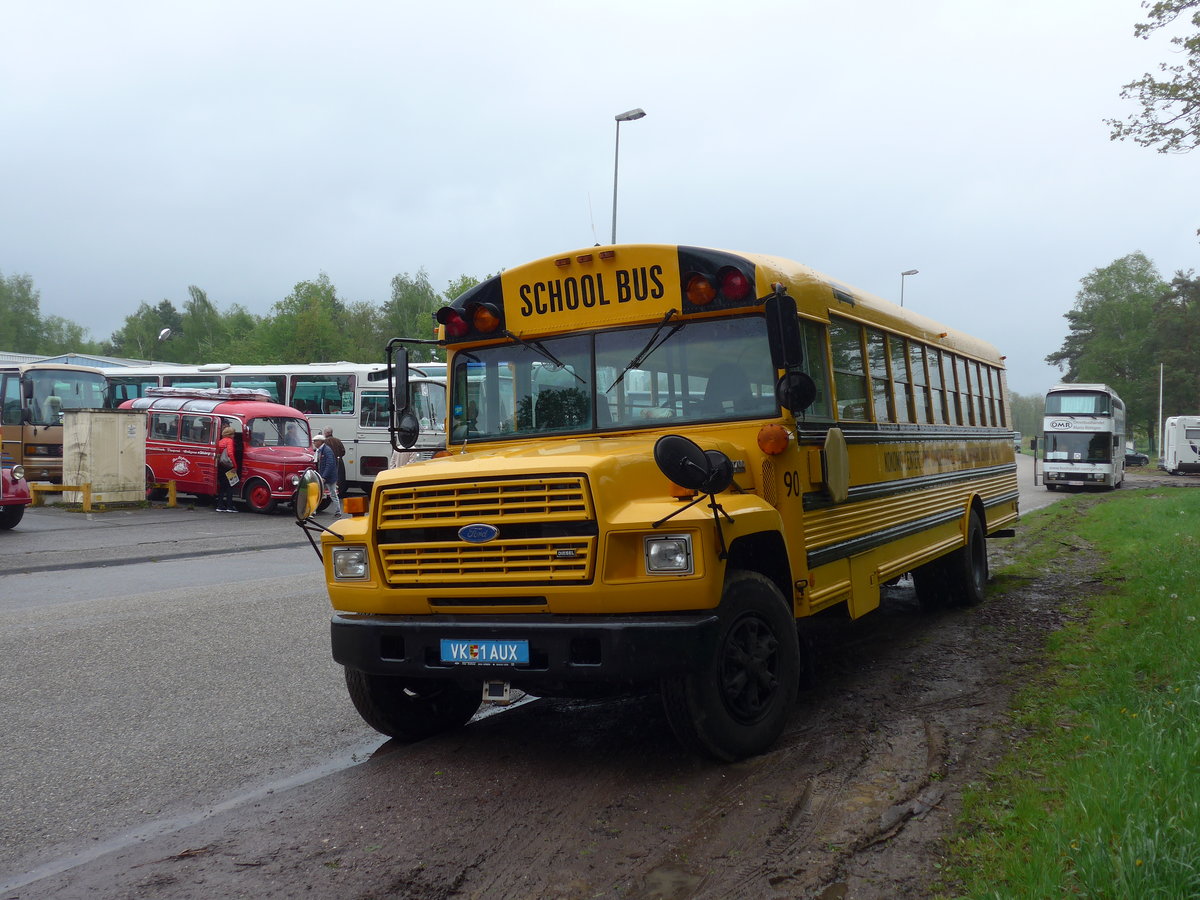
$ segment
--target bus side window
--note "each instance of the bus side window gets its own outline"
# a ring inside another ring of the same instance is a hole
[[[156,413],[152,415],[151,428],[151,433],[156,440],[176,440],[178,433],[178,415],[173,413]]]
[[[835,398],[838,405],[838,418],[862,421],[867,420],[867,388],[861,330],[857,324],[834,319],[830,326],[830,342],[834,375]]]
[[[945,424],[945,393],[943,387],[940,350],[930,347],[926,347],[926,359],[930,391],[930,401],[931,423],[936,424]]]
[[[813,380],[817,390],[816,397],[813,403],[803,414],[808,417],[827,418],[831,416],[827,366],[827,350],[824,325],[801,318],[801,328],[804,345],[804,362],[805,370]]]
[[[0,415],[0,424],[19,425],[21,421],[21,402],[19,390],[19,379],[14,375],[5,376],[0,374],[0,378],[3,382],[3,411]]]
[[[892,402],[889,372],[887,362],[886,341],[883,333],[869,327],[866,331],[867,354],[873,400],[874,419],[878,422],[897,421]]]

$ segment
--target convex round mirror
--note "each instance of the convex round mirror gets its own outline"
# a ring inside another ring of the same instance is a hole
[[[317,512],[322,498],[323,490],[323,485],[319,475],[316,471],[310,468],[302,474],[298,483],[295,496],[294,509],[297,520],[302,523]]]
[[[669,434],[661,437],[656,441],[653,453],[656,464],[668,479],[686,489],[706,493],[718,493],[728,487],[733,477],[732,463],[727,455],[717,450],[704,451],[693,441],[680,435]]]
[[[410,408],[406,408],[399,414],[395,435],[397,441],[402,449],[409,449],[416,443],[420,429],[420,422]]]
[[[815,382],[806,372],[792,370],[787,372],[777,380],[775,391],[776,399],[780,406],[792,412],[793,414],[803,412],[813,403],[817,395],[817,388]]]

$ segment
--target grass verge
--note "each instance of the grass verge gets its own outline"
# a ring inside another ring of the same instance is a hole
[[[1019,737],[1013,750],[985,782],[973,785],[964,797],[963,816],[944,871],[943,896],[986,898],[1086,896],[1096,898],[1200,898],[1200,577],[1200,489],[1166,488],[1069,497],[1023,519],[1030,552],[998,575],[1007,590],[1018,590],[1028,573],[1058,566],[1076,571],[1079,585],[1096,578],[1104,589],[1087,592],[1074,620],[1050,637],[1047,663],[1019,693],[1013,719]]]

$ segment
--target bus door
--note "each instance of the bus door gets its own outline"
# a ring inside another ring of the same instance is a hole
[[[23,463],[22,435],[23,431],[21,410],[20,381],[17,372],[0,373],[0,425],[4,426],[1,444],[2,450],[0,457],[4,468]]]

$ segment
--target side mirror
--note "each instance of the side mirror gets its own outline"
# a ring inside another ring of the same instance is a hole
[[[294,504],[294,511],[298,522],[302,524],[318,510],[322,497],[323,487],[320,477],[316,471],[310,468],[303,473],[297,486]]]
[[[419,431],[419,423],[409,407],[409,374],[407,349],[393,340],[387,345],[387,366],[390,404],[389,417],[389,429],[393,450],[407,450],[415,444]]]
[[[772,364],[775,369],[792,369],[803,364],[803,345],[795,300],[784,292],[781,286],[777,285],[776,290],[765,302],[764,310],[766,318],[769,344]]]

